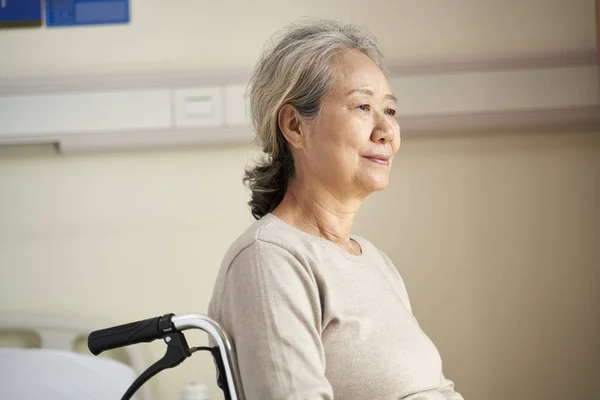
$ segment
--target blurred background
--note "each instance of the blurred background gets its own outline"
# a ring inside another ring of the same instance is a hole
[[[89,86],[98,91],[105,81],[120,87],[158,87],[164,82],[226,82],[229,75],[242,84],[266,41],[280,28],[303,17],[329,18],[367,26],[380,40],[394,79],[462,76],[471,84],[490,71],[529,71],[533,74],[523,95],[507,92],[500,96],[509,102],[531,95],[530,107],[512,109],[507,106],[481,111],[468,95],[428,79],[429,96],[435,100],[437,91],[464,106],[459,113],[427,112],[428,98],[419,97],[421,110],[399,119],[404,139],[393,169],[389,188],[370,197],[357,217],[355,232],[370,239],[390,256],[404,277],[417,319],[440,350],[446,375],[466,399],[597,399],[600,374],[600,139],[597,50],[597,5],[594,0],[416,1],[395,0],[255,1],[131,0],[128,24],[0,29],[0,88],[7,99],[19,90],[33,93],[38,83],[57,91]],[[231,243],[252,221],[246,202],[250,195],[241,182],[245,166],[259,154],[248,135],[226,143],[205,143],[201,140],[156,146],[119,146],[62,152],[60,147],[14,141],[0,146],[0,314],[47,315],[96,319],[117,324],[169,313],[205,313],[222,257]],[[210,354],[201,352],[175,369],[164,371],[148,383],[156,399],[177,399],[185,383],[200,382],[210,386],[211,399],[223,398],[214,382],[215,372]],[[564,87],[552,89],[558,80],[536,81],[536,71],[552,69],[561,77],[572,72],[580,67]],[[163,356],[164,343],[140,344],[149,363]],[[553,104],[540,111],[535,95],[546,87]],[[34,121],[43,109],[21,108],[19,113]],[[27,339],[3,338],[7,345],[30,345]],[[408,108],[415,104],[414,96],[397,92]],[[222,128],[203,127],[198,132],[218,135]],[[204,336],[192,334],[187,341],[203,343]],[[64,108],[60,120],[77,119]]]

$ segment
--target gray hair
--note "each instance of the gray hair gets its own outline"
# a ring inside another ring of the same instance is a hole
[[[274,210],[284,197],[289,181],[295,175],[294,162],[286,141],[278,125],[278,114],[283,105],[290,104],[297,110],[301,117],[307,120],[315,118],[319,115],[323,98],[334,85],[334,72],[331,67],[331,58],[341,50],[352,49],[359,50],[367,56],[386,73],[381,51],[374,36],[359,27],[328,20],[320,20],[297,23],[280,32],[282,38],[273,41],[274,45],[265,49],[254,70],[250,83],[250,110],[257,141],[261,146],[265,156],[264,160],[245,170],[244,183],[248,185],[252,193],[249,203],[253,215],[257,220]]]

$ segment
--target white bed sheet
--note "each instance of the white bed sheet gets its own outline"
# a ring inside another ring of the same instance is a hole
[[[58,350],[44,349],[0,348],[0,398],[8,400],[80,400],[84,399],[95,400],[111,400],[120,399],[130,385],[137,377],[132,368],[115,360]]]

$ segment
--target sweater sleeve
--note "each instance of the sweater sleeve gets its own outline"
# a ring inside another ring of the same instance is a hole
[[[244,250],[234,259],[227,272],[219,310],[219,321],[230,334],[234,343],[245,400],[285,399],[333,400],[332,388],[325,376],[325,357],[321,337],[321,311],[318,289],[312,271],[288,251],[276,245],[258,240]]]

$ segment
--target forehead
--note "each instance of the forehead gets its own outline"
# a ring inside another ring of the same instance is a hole
[[[331,92],[345,93],[358,88],[370,88],[375,92],[383,95],[390,92],[389,84],[386,77],[379,67],[367,56],[360,51],[352,49],[340,52],[333,57],[331,65],[333,69],[335,78],[335,84]]]

